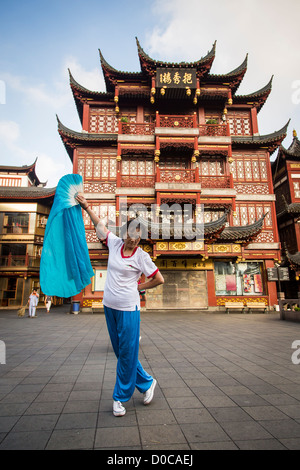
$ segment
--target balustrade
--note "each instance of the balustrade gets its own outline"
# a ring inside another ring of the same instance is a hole
[[[155,181],[155,176],[153,175],[129,175],[131,176],[126,175],[122,175],[121,178],[121,187],[142,187],[140,188],[149,187],[154,187]]]
[[[25,255],[14,255],[10,254],[6,256],[0,256],[0,267],[6,267],[4,268],[11,267],[39,267],[40,265],[40,257]]]
[[[159,180],[160,182],[173,183],[192,183],[196,182],[195,171],[196,170],[190,169],[166,169],[160,168],[160,175]]]
[[[159,167],[161,168],[157,168],[156,175],[121,175],[120,180],[120,187],[129,187],[154,188],[155,182],[168,183],[181,183],[185,184],[192,183],[200,183],[201,188],[233,188],[232,179],[229,175],[210,175],[205,176],[199,175],[199,171],[198,168],[194,169],[166,169]]]
[[[209,136],[213,137],[220,136],[228,136],[229,134],[229,129],[228,125],[226,123],[222,124],[205,124],[199,125],[199,135],[202,136]]]
[[[132,135],[130,134],[137,135],[153,135],[155,127],[154,123],[138,123],[132,122],[128,123],[124,122],[120,122],[120,132],[121,134]]]
[[[150,123],[146,122],[142,123],[130,122],[119,122],[119,133],[129,135],[153,135],[155,131],[155,127],[167,128],[174,128],[178,127],[185,128],[197,128],[197,122],[196,115],[161,115],[157,114],[156,119],[156,123]],[[229,124],[225,122],[221,124],[202,124],[198,126],[200,136],[209,136],[213,137],[218,136],[230,136]]]
[[[159,127],[176,127],[191,128],[195,127],[195,117],[190,115],[160,115],[159,118]]]

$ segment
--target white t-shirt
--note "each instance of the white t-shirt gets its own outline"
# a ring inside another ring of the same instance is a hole
[[[131,256],[124,256],[123,251],[124,241],[111,232],[108,232],[106,241],[109,251],[107,274],[104,290],[103,305],[117,310],[128,311],[140,310],[140,295],[138,289],[138,280],[143,273],[148,278],[152,277],[157,273],[158,269],[151,259],[150,256],[139,247],[136,248]],[[104,239],[102,235],[96,228],[97,237]]]

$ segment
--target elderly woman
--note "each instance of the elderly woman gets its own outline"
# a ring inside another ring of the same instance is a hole
[[[34,289],[32,293],[30,295],[28,299],[29,311],[29,315],[27,315],[31,318],[35,318],[36,316],[36,308],[38,304],[39,300],[39,296],[38,292]]]
[[[83,195],[78,194],[76,198],[83,209],[87,212],[96,228],[96,233],[99,239],[105,238],[109,251],[107,274],[103,300],[104,309],[108,330],[113,348],[118,360],[117,365],[116,381],[113,394],[113,415],[122,416],[127,412],[122,403],[128,401],[133,394],[135,387],[144,395],[144,404],[148,405],[152,400],[157,381],[144,370],[138,359],[140,322],[140,298],[139,291],[149,289],[164,283],[163,277],[147,253],[138,246],[141,236],[140,230],[135,221],[129,221],[122,239],[110,232],[104,224],[91,209]],[[149,279],[143,283],[137,284],[142,273]]]

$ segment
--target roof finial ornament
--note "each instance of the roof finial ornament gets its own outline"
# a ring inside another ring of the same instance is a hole
[[[297,133],[295,129],[293,131],[293,137],[297,137]]]

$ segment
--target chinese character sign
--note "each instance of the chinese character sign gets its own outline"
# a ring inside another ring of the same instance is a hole
[[[156,68],[156,87],[159,88],[165,87],[176,88],[196,88],[196,69],[178,68]]]

